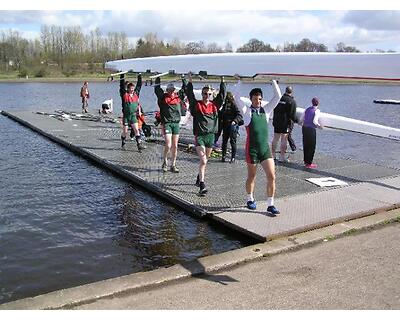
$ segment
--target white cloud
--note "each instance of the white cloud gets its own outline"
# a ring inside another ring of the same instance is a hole
[[[288,8],[295,10],[391,10],[399,8],[399,4],[392,0],[356,0],[348,1],[326,0],[301,0],[270,1],[260,0],[232,1],[233,0],[204,0],[190,3],[186,0],[168,0],[168,6],[175,8],[184,8],[188,6],[193,10],[202,10],[205,8],[210,8],[214,10],[224,10],[229,7],[232,10],[245,10],[249,8],[257,8],[257,10],[288,10]],[[14,2],[8,1],[3,1],[0,5],[2,9],[17,10],[22,7],[31,10],[43,9],[60,10],[114,10],[116,3],[104,0],[89,1],[75,0],[62,1],[46,0],[19,0]],[[158,10],[161,8],[165,9],[166,4],[165,0],[154,0],[150,1],[132,0],[129,2],[122,2],[123,6],[131,5],[140,10]]]
[[[346,23],[352,24],[360,28],[371,30],[396,30],[400,31],[400,11],[351,11],[346,14],[343,20]]]
[[[282,44],[286,41],[296,42],[305,37],[316,38],[312,36],[318,33],[322,26],[320,18],[307,12],[287,12],[281,13],[261,11],[175,11],[153,11],[131,12],[112,12],[108,21],[102,24],[101,28],[116,31],[121,31],[121,25],[129,37],[139,37],[148,32],[157,33],[158,37],[169,41],[177,37],[183,42],[194,41],[216,42],[222,45],[229,41],[236,47],[243,44],[253,37],[274,45]]]
[[[42,21],[40,20],[46,17],[47,13],[46,11],[19,11],[21,10],[14,11],[10,11],[0,10],[0,24],[8,24],[6,23],[13,24],[35,23]]]
[[[377,48],[398,50],[400,40],[399,36],[400,24],[400,11],[269,11],[262,11],[186,10],[180,10],[188,7],[186,2],[178,10],[174,7],[169,10],[149,11],[151,10],[95,11],[0,11],[0,29],[8,29],[10,24],[14,27],[21,25],[21,32],[31,39],[42,25],[73,26],[79,25],[85,33],[98,27],[105,36],[109,32],[117,32],[124,31],[131,40],[135,41],[149,32],[157,34],[158,38],[168,42],[176,38],[184,42],[194,41],[215,42],[222,46],[229,42],[233,45],[234,49],[242,45],[252,38],[256,38],[270,44],[274,47],[289,42],[296,43],[304,38],[308,38],[312,41],[326,44],[332,51],[338,42],[343,42],[347,45],[355,46],[362,50],[373,50]],[[26,25],[37,25],[36,30],[27,30]]]

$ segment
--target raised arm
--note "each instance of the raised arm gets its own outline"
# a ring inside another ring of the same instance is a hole
[[[142,75],[139,73],[137,77],[137,82],[134,90],[138,97],[140,94],[140,93],[142,85]]]
[[[279,102],[282,95],[279,87],[276,81],[277,80],[272,80],[272,84],[274,93],[274,97],[266,104],[263,106],[265,110],[265,112],[269,115],[277,105]]]
[[[181,88],[178,92],[178,95],[182,102],[184,101],[187,89],[187,81],[184,75],[181,76],[182,84]]]
[[[240,78],[237,83],[233,88],[232,92],[235,98],[235,101],[239,111],[241,118],[241,124],[243,124],[246,126],[248,126],[251,120],[251,111],[250,106],[247,106],[243,100],[242,100],[240,95],[242,82],[241,83]]]
[[[221,77],[220,88],[218,95],[217,95],[213,101],[218,107],[219,108],[222,106],[225,100],[226,96],[226,84],[224,81],[224,77]]]
[[[120,77],[120,87],[119,89],[120,95],[122,98],[127,91],[125,87],[125,74],[121,74]]]
[[[182,86],[180,90],[178,91],[178,95],[181,101],[181,115],[184,116],[186,115],[186,111],[187,109],[185,101],[185,99],[187,88],[187,80],[186,80],[184,75],[181,76],[182,82]]]
[[[189,106],[190,112],[193,116],[195,113],[195,107],[197,103],[193,90],[192,78],[190,74],[189,75],[189,81],[187,85],[187,87],[186,94],[189,101]]]
[[[155,80],[155,82],[154,91],[158,99],[158,100],[162,100],[164,96],[164,91],[161,87],[161,81],[160,77],[157,77]]]
[[[245,114],[248,108],[248,107],[242,100],[240,95],[242,83],[240,79],[239,79],[236,85],[233,86],[232,92],[234,96],[237,107],[242,116]]]

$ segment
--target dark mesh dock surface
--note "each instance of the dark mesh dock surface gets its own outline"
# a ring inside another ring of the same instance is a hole
[[[234,164],[222,163],[216,158],[209,161],[206,174],[206,184],[209,191],[206,197],[198,197],[198,188],[194,184],[197,175],[199,161],[196,154],[179,150],[177,164],[181,173],[162,172],[161,167],[163,148],[162,139],[147,144],[147,149],[139,154],[134,141],[127,141],[126,150],[121,149],[120,134],[121,130],[119,124],[80,120],[64,121],[30,112],[2,113],[28,126],[53,140],[90,159],[174,203],[193,214],[207,216],[236,230],[262,241],[283,235],[290,235],[298,232],[363,215],[369,214],[376,210],[400,205],[400,171],[393,169],[350,160],[338,159],[317,154],[316,161],[319,166],[317,170],[306,170],[302,165],[302,151],[293,155],[289,164],[278,164],[276,168],[276,204],[282,213],[274,218],[266,214],[265,193],[265,176],[260,166],[257,176],[255,197],[258,201],[258,210],[252,211],[245,208],[245,183],[247,172],[244,160],[239,160]],[[349,183],[347,187],[321,188],[308,182],[304,179],[317,177],[334,177]],[[182,140],[191,140],[190,133],[182,132]],[[239,158],[243,159],[243,151],[239,151]]]

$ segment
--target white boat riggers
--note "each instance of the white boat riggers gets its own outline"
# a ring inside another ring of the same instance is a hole
[[[161,76],[167,75],[170,73],[168,72],[162,72],[164,73],[160,73],[149,77],[150,79],[154,79],[158,77],[163,77]]]

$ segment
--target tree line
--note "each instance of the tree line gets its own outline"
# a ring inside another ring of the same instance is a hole
[[[85,71],[89,73],[104,72],[104,61],[126,58],[133,58],[166,55],[233,52],[232,46],[228,41],[223,47],[214,42],[196,41],[185,43],[176,38],[170,42],[166,42],[158,38],[157,34],[153,33],[146,34],[134,43],[130,42],[125,32],[110,32],[104,35],[98,28],[87,33],[83,32],[80,26],[64,27],[42,25],[39,38],[31,40],[24,39],[18,31],[11,30],[1,31],[0,46],[0,72],[5,73],[18,71],[20,76],[25,77],[28,73],[37,77],[41,77],[56,73],[61,73],[65,76],[70,76]],[[285,42],[283,46],[278,46],[274,48],[269,44],[254,38],[237,48],[236,52],[328,52],[327,46],[321,43],[317,43],[305,38],[297,43]],[[360,52],[356,47],[348,46],[341,42],[333,49],[337,52]]]

